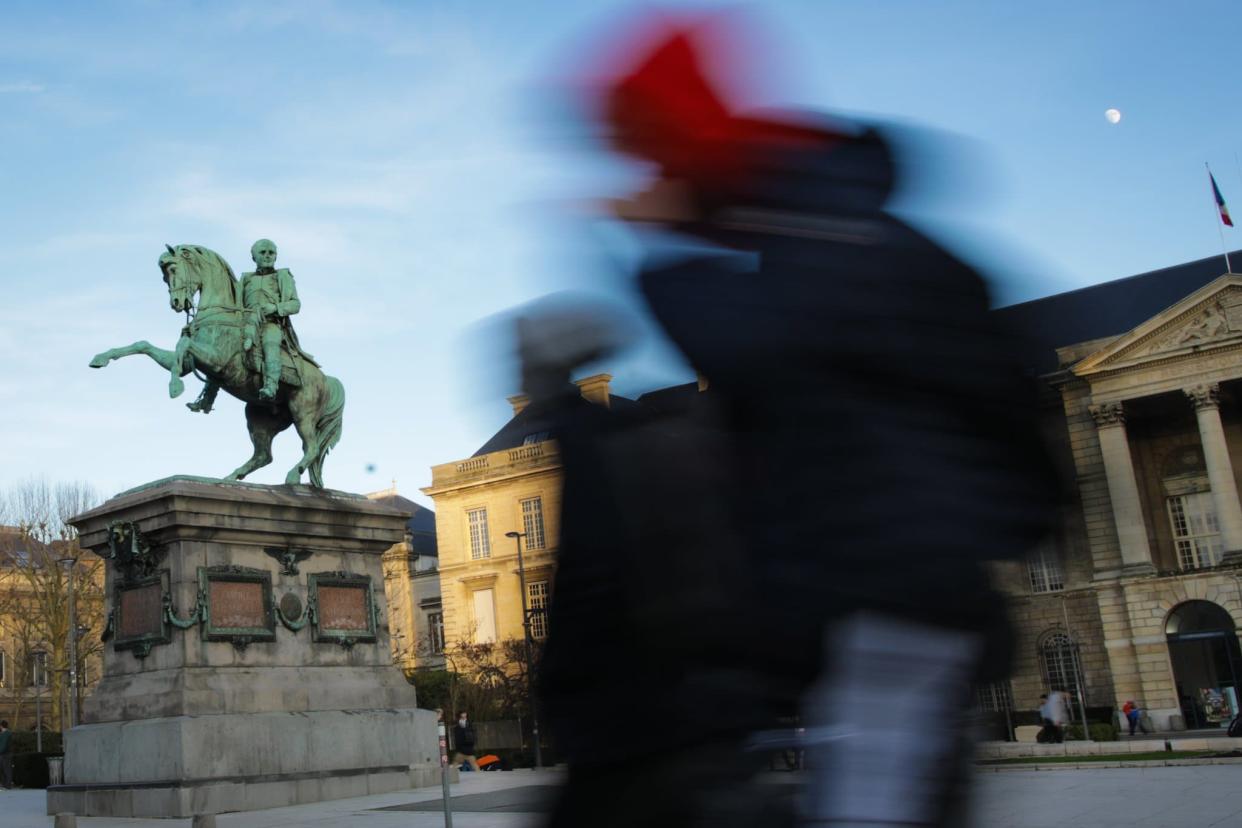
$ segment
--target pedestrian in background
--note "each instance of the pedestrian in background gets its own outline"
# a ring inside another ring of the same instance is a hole
[[[1065,738],[1065,728],[1068,721],[1068,713],[1065,693],[1058,690],[1054,690],[1047,694],[1041,695],[1040,715],[1044,728],[1044,742],[1063,743]]]
[[[0,724],[0,782],[6,790],[14,787],[12,765],[12,735],[7,720],[2,720]]]
[[[1129,734],[1132,738],[1138,729],[1141,721],[1142,711],[1133,700],[1128,700],[1123,706],[1122,711],[1128,722],[1129,728]]]
[[[475,730],[469,720],[468,712],[464,710],[459,712],[457,721],[454,727],[454,748],[455,752],[452,762],[453,766],[460,766],[463,762],[472,770],[476,771],[480,769],[475,756],[476,744]]]

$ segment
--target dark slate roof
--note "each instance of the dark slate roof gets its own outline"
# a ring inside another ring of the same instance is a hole
[[[1056,348],[1105,337],[1120,336],[1224,274],[1222,255],[1198,260],[1001,308],[994,310],[1004,329],[1017,335],[1021,342],[1023,363],[1030,373],[1040,375],[1058,370]],[[531,404],[508,422],[476,452],[474,456],[520,446],[528,435],[546,434],[552,427],[547,408]],[[639,406],[660,412],[672,412],[691,403],[699,393],[696,382],[645,392],[636,401],[613,395],[611,401],[612,407]],[[1233,251],[1230,255],[1242,261],[1242,251]],[[576,404],[589,405],[585,400],[578,398]]]
[[[541,405],[531,404],[518,413],[476,452],[474,456],[521,446],[528,435],[534,435],[543,440],[552,429],[553,419],[549,414],[551,405],[559,410],[563,402],[557,402]],[[610,406],[613,411],[644,410],[659,414],[673,414],[693,404],[700,394],[697,381],[642,393],[636,400],[612,394],[610,398]],[[676,434],[680,424],[676,418],[670,418],[665,425],[665,433]],[[573,405],[592,405],[580,396],[574,398]]]
[[[1044,374],[1057,370],[1056,348],[1100,338],[1123,334],[1224,274],[1225,268],[1221,255],[1124,278],[995,310],[1005,328],[1018,334],[1024,340],[1023,359],[1030,372]],[[1242,257],[1242,252],[1234,251],[1230,257]]]
[[[551,403],[532,403],[512,418],[480,448],[471,456],[476,456],[521,446],[527,437],[533,435],[539,440],[548,439],[548,433],[553,428],[554,417],[549,415],[555,410],[561,410],[563,402],[555,401]],[[622,410],[636,405],[635,401],[616,395],[610,395],[610,405],[615,410]],[[573,405],[591,405],[586,400],[575,396]]]
[[[438,556],[435,519],[433,510],[412,501],[400,495],[390,494],[372,498],[377,502],[396,507],[412,513],[406,525],[412,538],[413,552],[418,555]]]
[[[637,401],[640,405],[658,412],[674,410],[681,408],[697,399],[700,392],[697,381],[651,391],[640,395]]]

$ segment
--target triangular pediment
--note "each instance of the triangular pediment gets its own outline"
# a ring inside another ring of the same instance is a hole
[[[1229,273],[1222,276],[1079,361],[1071,368],[1074,374],[1083,377],[1098,373],[1135,367],[1148,363],[1197,354],[1222,347],[1242,344],[1242,275]]]

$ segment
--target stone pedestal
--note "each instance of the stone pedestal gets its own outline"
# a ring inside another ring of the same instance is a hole
[[[84,547],[107,559],[108,628],[103,677],[84,705],[84,723],[68,732],[64,783],[48,790],[48,812],[100,816],[175,817],[272,807],[405,789],[439,779],[435,713],[416,709],[415,691],[391,662],[380,555],[403,538],[406,514],[358,496],[294,486],[272,487],[174,477],[125,493],[74,520]]]

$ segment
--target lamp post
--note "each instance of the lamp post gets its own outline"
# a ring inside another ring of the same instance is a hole
[[[1062,608],[1066,634],[1074,648],[1072,654],[1075,670],[1075,681],[1082,719],[1083,741],[1092,741],[1089,732],[1089,726],[1085,706],[1086,700],[1084,682],[1084,675],[1081,663],[1081,651],[1071,632],[1067,607],[1068,593],[1062,592]]]
[[[79,696],[79,691],[77,677],[77,624],[75,599],[74,570],[77,560],[71,557],[58,559],[58,563],[65,565],[65,569],[68,581],[68,612],[69,618],[68,633],[69,659],[68,680],[70,684],[70,700],[69,723],[70,727],[76,726]]]
[[[534,683],[531,628],[527,597],[527,589],[522,551],[522,539],[527,535],[516,531],[506,532],[506,537],[512,538],[516,541],[519,573],[523,623],[528,696],[530,703],[536,768],[543,767]]]

